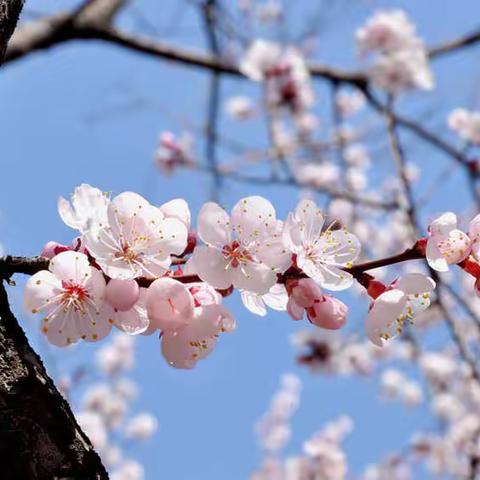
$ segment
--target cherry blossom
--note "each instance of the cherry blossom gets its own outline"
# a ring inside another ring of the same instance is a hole
[[[235,96],[230,98],[229,98],[225,105],[225,109],[229,116],[237,120],[246,120],[250,119],[255,116],[255,109],[251,101],[248,97],[244,96]]]
[[[372,18],[367,21],[366,25],[358,30],[356,35],[360,51],[364,53],[371,51],[377,51],[378,55],[369,73],[372,80],[375,84],[393,94],[399,93],[404,90],[415,89],[431,90],[434,85],[433,77],[429,66],[427,53],[422,40],[416,35],[415,27],[408,19],[405,13],[399,9],[385,12],[377,12]]]
[[[418,46],[418,42],[415,25],[411,23],[406,14],[401,10],[391,10],[389,11],[378,11],[367,21],[365,25],[357,30],[356,37],[360,52],[364,53],[377,50],[382,51],[390,51],[408,48],[414,48]]]
[[[193,317],[194,311],[194,299],[187,287],[180,282],[172,278],[165,277],[155,280],[148,289],[146,299],[146,306],[150,323],[146,334],[151,334],[154,330],[159,329],[165,332],[175,332],[187,326]]]
[[[255,81],[264,81],[266,86],[265,96],[267,107],[272,108],[283,106],[288,106],[295,112],[301,111],[312,106],[314,100],[314,96],[310,80],[310,75],[302,55],[297,48],[291,46],[285,47],[273,42],[257,38],[242,57],[239,68],[246,76]]]
[[[155,153],[155,162],[159,169],[165,174],[171,174],[177,167],[191,167],[195,166],[195,162],[192,151],[193,138],[189,134],[185,133],[178,138],[172,132],[162,132],[159,139],[159,146]]]
[[[398,279],[391,285],[389,289],[379,295],[372,304],[366,322],[366,333],[371,342],[378,346],[383,346],[385,341],[399,334],[403,329],[405,322],[412,322],[416,314],[426,309],[430,304],[430,293],[435,287],[435,283],[431,278],[419,273],[410,273]]]
[[[235,321],[229,312],[222,305],[213,304],[195,308],[194,315],[186,327],[174,332],[168,331],[163,333],[161,337],[161,350],[163,355],[169,364],[175,368],[190,369],[196,365],[197,361],[203,359],[209,355],[216,345],[218,337],[220,333],[232,331],[235,327]]]
[[[97,228],[101,227],[107,223],[107,209],[110,202],[108,196],[98,189],[87,184],[82,184],[76,187],[71,197],[71,203],[61,196],[58,201],[58,211],[61,218],[67,226],[85,233],[93,228]]]
[[[105,289],[105,300],[114,308],[122,312],[130,310],[138,300],[140,295],[140,289],[138,283],[134,280],[121,280],[112,279],[108,283]]]
[[[426,258],[429,266],[438,271],[448,271],[448,265],[459,263],[469,256],[471,247],[471,241],[467,235],[457,228],[457,219],[455,214],[451,212],[447,212],[436,219],[428,227],[429,234],[426,247]]]
[[[193,261],[201,279],[220,289],[225,289],[232,285],[237,288],[265,295],[276,282],[276,273],[285,270],[290,262],[290,255],[283,245],[274,209],[270,202],[259,196],[243,198],[233,207],[231,217],[217,204],[210,202],[205,204],[200,211],[198,219],[198,235],[206,245],[196,247],[193,253]]]
[[[353,281],[352,276],[341,268],[352,264],[360,254],[360,244],[357,238],[352,234],[343,229],[333,231],[330,225],[324,230],[325,218],[312,200],[303,200],[298,205],[295,212],[289,214],[284,226],[283,236],[285,245],[296,255],[296,264],[303,270],[305,274],[312,278],[323,287],[332,290],[342,290],[351,286]]]
[[[187,244],[188,231],[184,223],[176,218],[167,216],[159,209],[152,206],[142,197],[132,192],[125,192],[114,198],[108,206],[108,223],[97,232],[88,231],[85,236],[85,245],[105,273],[111,278],[126,280],[136,278],[141,276],[154,277],[164,274],[171,265],[171,254],[180,254],[184,251]]]
[[[127,438],[138,439],[145,439],[151,437],[155,433],[158,428],[158,421],[154,416],[147,412],[144,412],[137,415],[129,421],[125,428],[125,431]]]
[[[378,58],[370,70],[370,75],[374,83],[379,87],[393,94],[406,90],[414,89],[431,90],[434,86],[434,80],[428,62],[428,58],[425,52],[413,50],[401,50],[387,55],[383,55]]]
[[[289,293],[289,297],[287,305],[287,311],[294,320],[302,320],[305,311],[309,321],[313,324],[319,327],[329,329],[337,329],[342,327],[345,323],[348,310],[347,306],[337,299],[329,295],[324,295],[315,281],[309,278],[295,280],[291,280],[287,282],[287,290]]]
[[[88,341],[97,341],[105,337],[109,332],[114,321],[112,317],[114,312],[108,304],[104,302],[105,281],[100,271],[90,266],[87,256],[79,252],[65,251],[56,256],[50,261],[49,270],[43,270],[35,274],[28,280],[25,288],[24,297],[25,306],[31,313],[42,313],[42,323],[41,330],[47,337],[50,342],[58,346],[65,346],[76,342],[80,339]]]
[[[471,111],[461,108],[457,108],[451,112],[448,118],[448,126],[458,134],[462,139],[475,145],[480,145],[480,111]]]

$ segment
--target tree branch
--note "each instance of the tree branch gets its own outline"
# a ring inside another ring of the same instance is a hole
[[[6,51],[8,43],[14,31],[24,4],[24,0],[0,0],[0,64],[2,64]]]
[[[19,480],[65,478],[108,479],[107,473],[87,436],[80,429],[67,402],[58,391],[46,371],[40,358],[30,346],[24,333],[10,309],[7,294],[2,280],[0,284],[0,464],[2,468],[2,480]],[[17,257],[8,257],[8,262],[2,262],[2,275],[11,276],[13,270],[29,274],[46,265],[38,256],[24,263]]]

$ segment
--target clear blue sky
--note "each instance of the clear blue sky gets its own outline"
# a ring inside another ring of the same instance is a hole
[[[3,117],[0,132],[2,183],[0,190],[0,240],[9,254],[35,255],[48,239],[68,243],[74,233],[63,225],[56,212],[56,197],[68,194],[83,181],[115,193],[130,190],[143,194],[154,204],[179,196],[188,200],[194,213],[209,196],[211,181],[207,175],[183,173],[165,179],[155,169],[151,160],[160,130],[183,131],[182,122],[203,126],[209,77],[206,73],[96,43],[73,43],[31,56],[0,71],[0,103]],[[169,368],[160,355],[156,337],[141,338],[138,344],[138,365],[134,374],[143,392],[138,407],[155,411],[161,426],[157,436],[131,453],[146,466],[147,479],[204,480],[243,480],[258,465],[259,457],[252,426],[266,408],[282,373],[295,372],[304,382],[301,408],[293,421],[294,435],[288,451],[299,451],[302,440],[334,416],[345,412],[355,420],[355,429],[346,443],[352,472],[358,473],[366,464],[405,444],[414,426],[431,424],[423,409],[409,410],[377,400],[376,381],[314,377],[296,366],[288,336],[301,326],[282,314],[272,313],[266,318],[255,317],[240,306],[237,296],[226,301],[237,316],[237,332],[222,337],[216,352],[193,371],[180,371]],[[355,65],[353,31],[370,13],[373,5],[404,7],[418,26],[420,34],[432,45],[478,27],[480,4],[474,0],[357,2],[323,32],[317,44],[317,59],[339,66]],[[434,114],[431,126],[444,131],[444,115],[452,106],[471,105],[478,97],[480,48],[434,64],[439,89],[431,96],[407,98],[402,107],[412,115]],[[201,25],[192,7],[182,13],[174,0],[136,2],[165,40],[198,48],[204,47]],[[296,203],[298,192],[293,189],[268,188],[226,183],[220,195],[222,203],[230,207],[241,196],[258,193],[271,198],[282,216]],[[409,138],[408,149],[424,170],[418,189],[432,181],[431,173],[446,165],[445,160]],[[455,190],[457,175],[444,189],[446,194],[434,207],[423,211],[424,219],[445,208],[462,210],[466,197]],[[227,136],[261,146],[265,144],[264,130],[238,128],[233,121],[222,120]],[[287,23],[292,36],[300,28],[312,1],[286,2],[296,6]],[[223,94],[244,93],[258,98],[259,89],[240,80],[224,80]],[[68,363],[82,363],[96,347],[83,344],[68,354]],[[34,345],[46,355],[47,350],[34,325],[24,316],[20,316]],[[47,355],[47,363],[53,373],[65,352],[52,348]],[[328,109],[328,96],[320,83],[317,108],[320,114]],[[350,322],[359,322],[365,313],[366,304],[356,302]],[[380,165],[387,160],[388,152],[380,147],[374,160]],[[44,1],[28,0],[26,9],[43,10]],[[68,3],[59,0],[48,2],[52,10]],[[21,283],[11,292],[14,299],[21,298]],[[126,27],[133,25],[131,16],[120,19]]]

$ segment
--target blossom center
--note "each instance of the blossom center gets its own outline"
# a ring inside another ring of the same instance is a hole
[[[246,249],[241,246],[239,242],[235,240],[229,245],[225,245],[223,248],[222,253],[225,259],[230,263],[227,265],[236,268],[241,264],[245,264],[249,261],[253,261],[252,257]]]
[[[123,243],[121,251],[117,252],[116,256],[117,258],[121,258],[128,263],[133,263],[137,260],[139,255],[138,255],[130,245],[129,243]]]
[[[61,301],[65,306],[67,308],[71,306],[76,310],[82,310],[82,305],[89,297],[88,291],[85,287],[78,284],[74,284],[63,282],[63,292]]]

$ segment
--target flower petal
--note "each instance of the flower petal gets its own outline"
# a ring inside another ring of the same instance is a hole
[[[52,259],[50,260],[49,269],[56,277],[63,281],[77,284],[84,285],[91,276],[92,267],[89,264],[88,257],[83,253],[72,251],[66,251],[57,255]]]
[[[434,289],[436,285],[433,279],[423,274],[419,273],[409,273],[400,278],[395,284],[395,288],[401,290],[407,295],[411,294],[415,295],[416,294],[428,293]]]
[[[277,275],[272,269],[264,264],[252,262],[247,262],[247,263],[231,269],[232,281],[233,284],[236,288],[254,292],[261,295],[266,294],[277,281]]]
[[[201,207],[198,217],[197,226],[198,236],[204,243],[222,248],[224,246],[230,243],[230,235],[231,231],[230,218],[226,212],[217,204],[213,202],[207,202]]]
[[[28,279],[24,291],[24,303],[26,310],[34,314],[45,309],[50,310],[57,305],[53,299],[62,293],[62,282],[50,272],[46,270],[38,272]]]
[[[392,335],[392,327],[395,328],[397,319],[402,313],[407,303],[407,297],[403,291],[396,289],[383,292],[374,302],[371,308],[366,321],[366,333],[371,342],[378,346],[382,347],[384,339],[381,337],[385,334]]]
[[[248,244],[252,241],[264,238],[272,231],[276,228],[276,214],[273,205],[266,199],[260,196],[251,196],[240,199],[236,204],[232,210],[231,218],[232,226],[232,230],[237,234],[239,238],[244,244]]]
[[[221,251],[213,247],[204,246],[200,246],[195,248],[192,256],[195,269],[202,280],[219,289],[226,289],[232,285],[232,268],[227,268],[228,264]]]
[[[438,247],[434,238],[430,238],[427,240],[426,253],[426,258],[428,265],[436,271],[445,272],[449,269],[447,260],[445,258]]]
[[[187,228],[190,228],[191,220],[191,215],[190,210],[188,204],[184,199],[178,198],[179,199],[174,199],[161,205],[159,208],[166,217],[171,217],[176,218],[182,222]]]
[[[156,280],[152,283],[146,292],[146,307],[151,326],[149,327],[155,327],[165,332],[170,331],[177,331],[188,325],[192,318],[194,313],[194,301],[192,296],[187,287],[177,280],[165,277]]]
[[[265,316],[267,312],[266,308],[261,296],[252,292],[246,291],[241,291],[241,298],[242,302],[247,309],[251,312],[257,315],[261,316]]]

